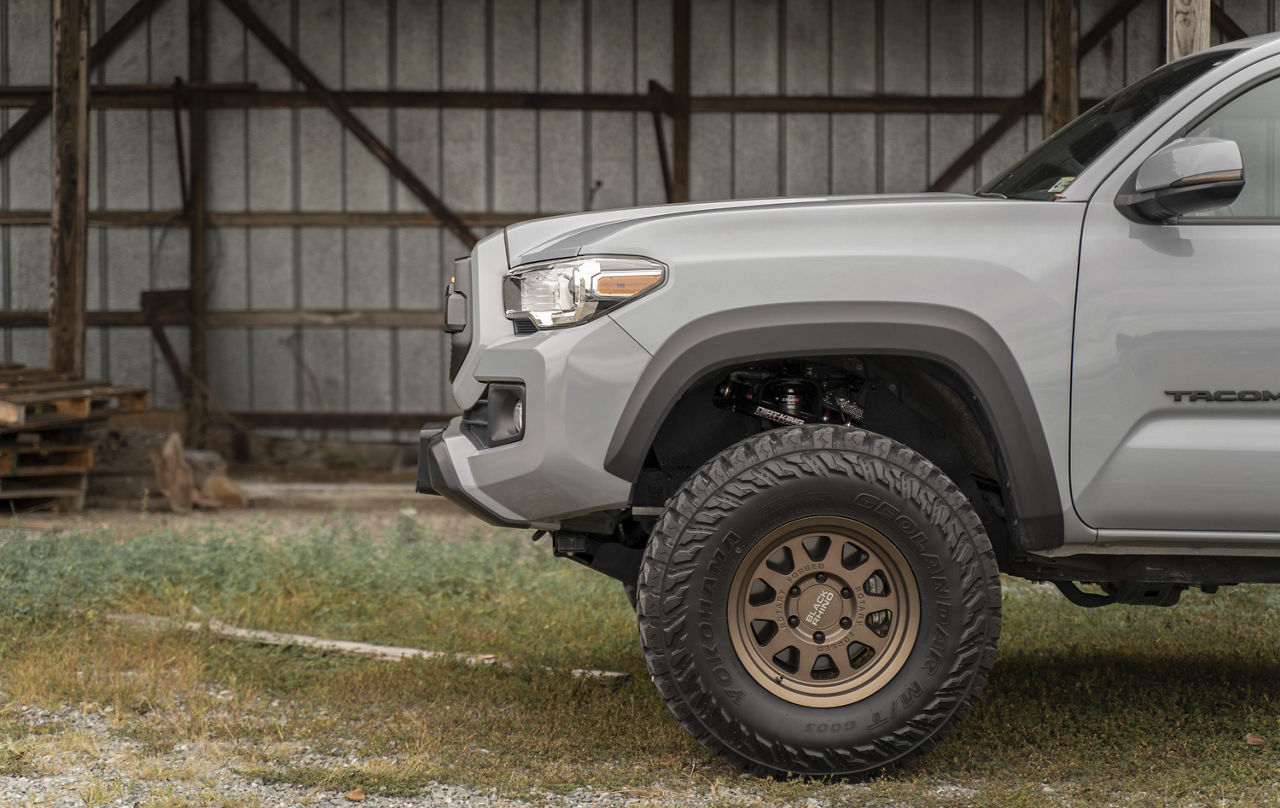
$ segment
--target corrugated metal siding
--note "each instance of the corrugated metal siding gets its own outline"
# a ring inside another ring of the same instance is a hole
[[[325,82],[335,88],[645,92],[650,78],[671,87],[671,5],[658,0],[255,0],[253,7]],[[1041,76],[1041,0],[694,0],[692,23],[692,89],[695,94],[858,94],[1013,95]],[[554,211],[659,203],[664,197],[649,114],[616,112],[360,109],[356,113],[456,211]],[[691,195],[697,199],[921,190],[995,120],[995,115],[697,114],[691,124]],[[439,228],[224,228],[211,230],[211,308],[438,308],[444,274],[462,246]],[[449,410],[442,335],[417,329],[218,329],[210,332],[210,385],[227,409]],[[423,207],[324,110],[212,110],[209,115],[211,211],[412,211]],[[93,112],[91,205],[96,209],[172,210],[181,207],[171,111],[110,110]],[[141,290],[186,286],[188,245],[185,228],[95,229],[89,244],[89,308],[136,309]],[[1163,0],[1147,0],[1082,63],[1081,96],[1106,96],[1161,62]],[[95,73],[95,82],[166,83],[186,72],[186,5],[170,0]],[[31,0],[0,0],[0,84],[47,84],[50,78],[51,5]],[[145,329],[95,329],[88,337],[89,374],[153,387],[157,406],[176,406],[178,396]],[[11,226],[0,232],[0,299],[6,309],[44,309],[48,302],[49,235],[45,227]],[[217,2],[211,4],[210,81],[255,82],[264,89],[299,89],[286,72]],[[0,208],[48,209],[50,131],[46,121],[0,167]],[[1030,115],[955,184],[957,190],[975,187],[1040,139],[1039,117]],[[1251,33],[1276,29],[1279,0],[1222,0],[1227,11]],[[2,333],[3,358],[43,365],[47,360],[47,334],[26,328]],[[133,0],[107,0],[93,5],[93,38],[122,13]],[[1111,5],[1111,0],[1081,0],[1080,25],[1086,31]],[[185,353],[185,333],[174,327],[170,339]],[[6,127],[22,112],[8,109],[0,117]]]

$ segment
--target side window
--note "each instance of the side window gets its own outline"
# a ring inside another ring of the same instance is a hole
[[[1194,218],[1250,217],[1280,218],[1280,97],[1280,79],[1272,79],[1237,96],[1188,133],[1189,136],[1213,137],[1232,140],[1238,144],[1244,163],[1245,186],[1237,200],[1230,206],[1199,214]]]

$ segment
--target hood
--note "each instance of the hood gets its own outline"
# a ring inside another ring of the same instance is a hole
[[[775,220],[780,224],[815,214],[825,219],[823,215],[845,208],[948,204],[980,204],[1001,201],[963,194],[930,193],[917,194],[755,199],[661,205],[579,213],[522,222],[506,228],[507,258],[511,266],[577,255],[590,245],[604,241],[638,224],[680,223],[684,225],[715,227],[725,215],[750,212],[755,222]],[[649,254],[643,250],[637,250],[636,254]]]

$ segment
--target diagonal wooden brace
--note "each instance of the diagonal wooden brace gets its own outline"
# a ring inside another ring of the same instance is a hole
[[[165,0],[138,0],[89,49],[89,70],[98,67],[130,33],[150,15]],[[0,158],[4,157],[23,141],[27,135],[39,125],[50,112],[52,107],[52,97],[41,97],[0,137]]]
[[[455,213],[449,208],[358,118],[352,113],[349,107],[330,90],[321,81],[288,46],[283,43],[243,0],[220,0],[245,26],[290,72],[310,93],[336,116],[346,129],[358,138],[380,162],[452,232],[469,248],[475,245],[477,238]]]

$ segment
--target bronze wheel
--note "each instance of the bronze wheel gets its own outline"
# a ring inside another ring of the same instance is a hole
[[[905,445],[879,435],[847,427],[808,425],[762,432],[717,454],[682,484],[654,528],[639,571],[637,617],[649,672],[671,712],[709,750],[741,769],[760,774],[862,777],[902,766],[935,745],[968,713],[994,660],[1000,622],[999,577],[994,553],[978,516],[956,485],[932,463]]]
[[[862,522],[840,517],[811,517],[786,523],[763,537],[742,561],[729,594],[729,626],[735,650],[750,675],[768,691],[795,704],[814,707],[833,707],[853,703],[876,691],[899,672],[914,645],[921,624],[918,587],[903,556],[883,534]]]

